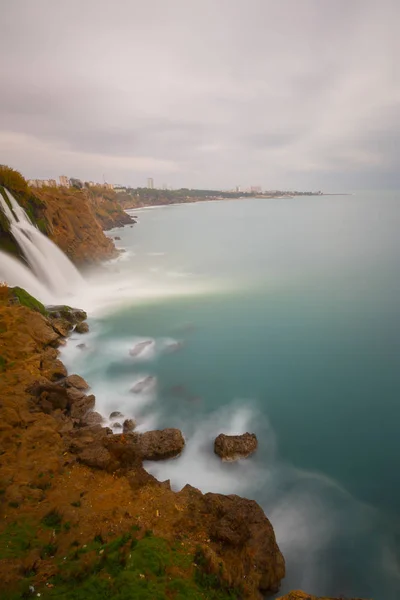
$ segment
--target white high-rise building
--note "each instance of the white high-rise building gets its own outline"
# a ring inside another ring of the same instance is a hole
[[[147,180],[147,188],[150,189],[154,189],[154,179],[150,177]]]

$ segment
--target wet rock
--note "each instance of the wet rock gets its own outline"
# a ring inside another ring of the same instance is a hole
[[[169,353],[173,353],[179,351],[183,346],[183,342],[181,341],[175,341],[177,342],[172,342],[166,345],[165,351]]]
[[[122,239],[118,236],[116,236],[115,235],[114,240],[120,240]]]
[[[74,329],[74,332],[81,334],[84,334],[89,332],[89,327],[87,323],[85,322],[81,322],[76,325]]]
[[[157,379],[153,376],[148,376],[141,380],[134,385],[130,390],[133,393],[137,394],[150,391],[155,385]]]
[[[75,325],[87,319],[87,313],[80,309],[74,308],[64,305],[53,305],[45,307],[51,317],[54,319],[63,319],[69,322],[70,324]]]
[[[112,422],[111,427],[118,429],[122,429],[122,427],[121,423],[117,422],[114,423],[113,424]]]
[[[82,420],[84,424],[88,426],[101,425],[104,421],[104,420],[101,414],[95,411],[89,411],[83,418]]]
[[[125,419],[125,421],[123,423],[123,433],[126,434],[132,432],[136,427],[136,422],[132,419]]]
[[[87,382],[80,376],[76,374],[72,374],[65,378],[64,384],[68,387],[73,387],[80,390],[85,390],[89,389],[89,386]]]
[[[84,350],[87,349],[87,345],[83,343],[81,343],[77,345],[77,348],[82,349],[80,350]]]
[[[185,443],[182,433],[179,429],[169,429],[149,431],[142,434],[138,437],[138,448],[143,460],[159,460],[171,458],[179,455],[183,450]]]
[[[109,418],[110,420],[114,419],[118,419],[123,418],[123,414],[122,413],[118,411],[113,411],[115,412],[110,413]]]
[[[215,439],[214,448],[214,452],[224,460],[231,461],[247,457],[256,451],[258,444],[256,435],[252,433],[245,433],[241,435],[233,436],[221,434]]]
[[[129,354],[134,357],[135,357],[141,354],[145,349],[146,348],[154,343],[152,340],[147,340],[137,343],[133,348],[129,350]]]

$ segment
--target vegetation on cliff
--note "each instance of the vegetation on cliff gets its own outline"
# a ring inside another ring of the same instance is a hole
[[[9,201],[3,188],[8,189],[24,209],[33,223],[46,235],[59,246],[68,257],[76,263],[84,263],[107,259],[117,255],[113,242],[102,231],[134,222],[124,211],[115,192],[98,188],[71,189],[51,187],[38,189],[30,188],[20,173],[6,166],[0,166],[0,192],[9,206]],[[20,250],[11,233],[8,219],[0,209],[0,250],[19,256]]]

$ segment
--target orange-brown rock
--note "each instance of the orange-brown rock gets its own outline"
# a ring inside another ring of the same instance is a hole
[[[214,448],[214,452],[224,460],[231,461],[247,457],[256,451],[258,445],[257,436],[253,433],[245,433],[241,435],[229,435],[221,434],[215,439]]]
[[[139,452],[143,460],[160,460],[174,457],[180,454],[184,448],[185,442],[182,434],[179,429],[170,428],[169,429],[150,431],[144,433],[138,436],[137,441]]]

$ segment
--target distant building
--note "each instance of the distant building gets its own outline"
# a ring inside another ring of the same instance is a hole
[[[48,181],[48,185],[52,187],[57,187],[57,183],[55,179],[49,179]]]
[[[262,190],[261,186],[251,186],[251,190],[250,188],[251,193],[253,193],[258,194],[262,192]]]
[[[69,188],[70,186],[70,182],[68,177],[61,175],[63,176],[59,176],[60,186]]]
[[[241,186],[237,185],[239,186],[236,186],[235,190],[236,192],[237,193],[241,192]]]
[[[147,181],[147,188],[150,189],[154,189],[154,179],[152,178],[148,178]]]
[[[111,183],[104,183],[104,188],[107,189],[112,190],[114,189],[114,185]]]

